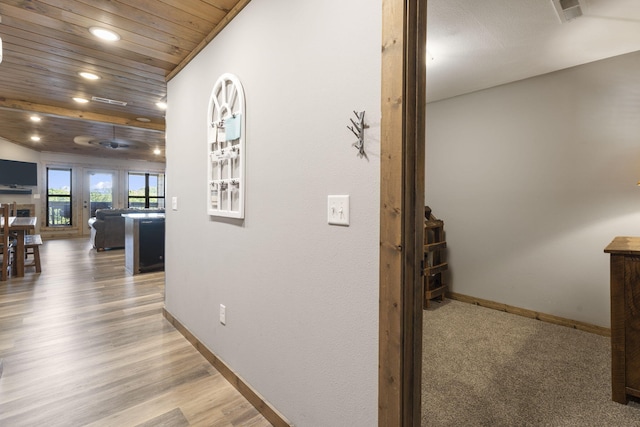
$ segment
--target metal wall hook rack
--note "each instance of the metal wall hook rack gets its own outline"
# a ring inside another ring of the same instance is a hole
[[[355,143],[351,144],[358,149],[358,153],[361,157],[365,156],[366,158],[366,153],[364,149],[364,130],[369,127],[364,122],[365,111],[358,112],[354,110],[353,112],[357,119],[355,122],[353,118],[350,119],[352,126],[346,126],[358,139]]]

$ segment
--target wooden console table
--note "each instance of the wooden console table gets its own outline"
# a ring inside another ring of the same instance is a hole
[[[631,396],[640,398],[640,237],[617,237],[604,249],[605,253],[610,253],[611,334],[612,376],[612,400],[619,403],[626,404]]]

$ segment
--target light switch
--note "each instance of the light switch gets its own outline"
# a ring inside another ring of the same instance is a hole
[[[177,211],[178,209],[178,198],[175,196],[173,196],[172,199],[172,210]]]
[[[220,304],[219,317],[219,321],[222,325],[226,325],[226,306],[222,304]]]
[[[349,200],[349,195],[328,195],[327,212],[328,223],[332,225],[339,225],[348,226],[350,222],[349,215],[350,215]]]

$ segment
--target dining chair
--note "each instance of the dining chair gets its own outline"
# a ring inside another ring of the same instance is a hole
[[[17,202],[12,202],[7,204],[9,207],[9,217],[13,217],[18,216],[17,213]]]
[[[37,234],[27,234],[24,236],[25,242],[24,241],[25,255],[25,268],[30,267],[35,267],[36,273],[41,273],[41,264],[40,257],[39,248],[43,243],[41,235]],[[33,260],[28,262],[29,255],[33,255]]]
[[[8,278],[13,264],[14,247],[16,242],[9,232],[9,214],[10,206],[6,204],[4,205],[0,205],[0,216],[2,224],[0,238],[0,256],[2,256],[2,270],[0,273],[0,280],[5,282]]]
[[[41,273],[41,266],[39,248],[43,243],[42,239],[40,235],[32,235],[30,230],[26,230],[24,238],[25,238],[24,246],[25,250],[25,267],[35,267],[37,273]],[[9,216],[18,216],[17,203],[15,201],[9,204],[10,208]],[[30,257],[34,257],[32,261],[28,261]]]

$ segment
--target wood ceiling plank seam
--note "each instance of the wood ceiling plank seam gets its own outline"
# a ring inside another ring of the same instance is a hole
[[[141,58],[139,56],[132,59],[132,55],[119,55],[99,50],[95,50],[96,54],[95,56],[102,58],[98,63],[107,63],[107,60],[111,59],[112,63],[121,64],[121,68],[131,68],[138,74],[155,80],[160,76],[164,76],[167,67],[172,68],[171,64],[163,63],[154,64],[142,62],[140,62]],[[77,56],[79,52],[72,50],[68,50],[68,54]],[[5,51],[10,51],[11,45],[5,46]],[[87,55],[87,60],[95,59]],[[82,52],[89,52],[85,48]],[[79,50],[83,48],[78,45]],[[48,54],[45,50],[43,54]],[[57,51],[61,53],[65,51]]]
[[[152,99],[146,101],[142,98],[137,98],[125,107],[120,107],[115,105],[96,103],[91,103],[91,106],[86,107],[81,111],[88,111],[94,113],[111,115],[116,114],[119,116],[134,119],[137,117],[145,117],[153,121],[160,122],[164,121],[163,112],[156,107],[151,103]],[[68,104],[69,100],[74,95],[79,95],[84,93],[76,90],[69,90],[58,88],[54,88],[61,93],[63,97],[38,97],[37,89],[33,95],[28,90],[29,82],[22,83],[22,82],[17,83],[5,80],[0,80],[3,86],[10,85],[9,89],[4,91],[4,97],[11,96],[9,99],[18,99],[36,104],[43,104],[45,103],[54,107]],[[150,105],[146,108],[144,104]]]
[[[28,57],[25,52],[27,51],[31,54],[41,55],[37,57],[31,57],[31,61],[48,62],[55,64],[70,64],[65,68],[80,70],[89,68],[95,72],[99,72],[104,78],[104,75],[127,74],[135,78],[141,83],[145,83],[154,85],[164,81],[161,77],[164,73],[163,69],[157,68],[155,72],[145,71],[127,66],[125,60],[119,63],[105,60],[97,60],[93,57],[84,54],[79,50],[75,50],[71,48],[61,48],[41,45],[25,39],[16,39],[9,36],[4,44],[5,57],[9,60],[13,57]],[[115,62],[119,58],[114,58]]]
[[[23,47],[21,51],[5,50],[5,56],[11,59],[3,62],[4,67],[13,65],[13,69],[23,74],[27,74],[27,71],[31,71],[43,79],[47,79],[56,75],[65,77],[74,88],[80,85],[98,89],[107,87],[121,91],[128,91],[139,92],[148,96],[159,97],[166,96],[166,85],[164,81],[151,82],[143,79],[136,79],[137,75],[129,72],[125,74],[117,75],[115,70],[111,71],[104,68],[96,69],[91,69],[102,77],[99,81],[91,82],[86,81],[78,75],[78,71],[90,69],[80,62],[64,63],[46,58],[40,58],[37,68],[33,66],[31,53],[32,49]]]
[[[10,61],[3,62],[3,69],[7,71],[13,71],[13,73],[0,76],[0,82],[19,81],[25,82],[28,75],[32,76],[37,86],[42,86],[43,82],[65,80],[63,86],[56,84],[57,87],[63,87],[70,91],[75,89],[79,90],[107,93],[126,93],[128,98],[140,97],[149,99],[150,105],[154,105],[161,98],[166,97],[166,84],[162,83],[149,83],[138,80],[133,80],[124,75],[120,76],[105,74],[103,69],[99,72],[104,77],[98,82],[85,81],[77,74],[77,70],[87,69],[86,67],[76,68],[72,71],[55,67],[56,64],[49,64],[45,62],[39,62],[46,65],[46,69],[31,67],[27,58],[22,58],[20,53],[15,53]]]
[[[151,150],[154,144],[133,146],[125,151],[111,150],[102,147],[94,146],[85,146],[73,143],[69,143],[66,138],[60,139],[54,139],[39,143],[34,143],[24,142],[20,140],[15,140],[2,134],[0,130],[0,137],[20,146],[40,152],[62,153],[87,155],[122,159],[123,155],[136,157],[129,157],[134,160],[144,160],[156,162],[165,162],[164,155],[153,155]]]
[[[60,35],[59,31],[47,29],[27,22],[3,15],[2,36],[7,39],[12,36],[19,40],[31,41],[37,46],[41,46],[47,52],[70,58],[84,58],[88,61],[95,61],[95,64],[115,63],[127,68],[134,69],[138,74],[154,80],[166,73],[166,67],[155,66],[140,62],[138,56],[132,59],[119,55],[103,51],[103,45],[96,41],[92,46],[86,46],[77,42],[86,42],[87,38],[66,34],[64,39],[55,38]],[[10,43],[5,42],[4,50],[10,49]],[[48,46],[56,46],[56,48],[48,48]]]
[[[100,137],[110,136],[114,125],[109,123],[101,123],[56,116],[41,115],[42,121],[38,123],[30,122],[28,128],[32,130],[37,130],[42,128],[43,124],[55,134],[57,133],[64,134],[68,131],[83,133],[94,133]],[[0,130],[18,131],[22,132],[26,127],[20,123],[27,120],[32,113],[22,110],[18,110],[0,109],[0,116],[6,124],[1,127]],[[118,134],[126,138],[145,139],[156,141],[163,141],[163,133],[151,130],[137,128],[123,127],[115,125],[119,129]]]
[[[156,111],[136,109],[137,110],[128,109],[125,114],[120,110],[100,108],[91,108],[91,110],[79,110],[89,114],[96,114],[104,116],[115,116],[132,123],[135,122],[137,117],[144,117],[150,120],[150,123],[158,125],[163,125],[164,121],[164,117],[158,115]],[[6,99],[16,99],[20,101],[36,105],[46,105],[51,108],[64,108],[67,104],[59,101],[53,102],[49,99],[38,98],[34,97],[21,97],[20,90],[18,93],[8,92],[4,95],[15,97]],[[35,112],[41,112],[37,110],[32,110]]]
[[[166,81],[169,81],[177,74],[197,55],[226,27],[230,21],[234,19],[251,0],[238,0],[233,8],[225,17],[199,45],[172,70],[167,75]]]
[[[186,12],[182,7],[182,2],[175,6],[170,6],[157,0],[142,0],[128,1],[116,0],[104,1],[97,3],[93,0],[78,0],[85,3],[94,5],[104,11],[110,13],[117,15],[133,16],[136,21],[137,19],[149,21],[148,17],[151,16],[167,24],[158,25],[168,34],[188,34],[190,41],[196,44],[213,28],[218,21],[224,17],[224,13],[220,12],[220,16],[218,18],[204,19],[202,14],[194,14]],[[148,21],[147,26],[154,26]],[[126,13],[127,9],[133,13]],[[210,20],[215,19],[215,23]]]
[[[211,5],[200,0],[191,0],[187,1],[177,0],[156,0],[157,2],[166,4],[171,7],[178,8],[194,16],[206,17],[214,21],[218,22],[223,19],[227,12],[217,7]],[[212,28],[216,26],[213,24]]]
[[[169,53],[174,50],[181,48],[177,44],[178,39],[171,35],[167,35],[165,40],[160,36],[164,35],[154,27],[148,27],[152,35],[148,36],[144,36],[137,34],[140,28],[140,23],[133,21],[128,17],[124,16],[111,16],[118,22],[102,22],[110,20],[104,18],[104,13],[101,14],[99,9],[92,6],[83,5],[73,0],[36,0],[39,5],[38,10],[49,18],[68,24],[83,28],[82,32],[89,34],[88,29],[89,27],[102,24],[118,29],[124,32],[129,36],[126,39],[122,33],[122,40],[149,47],[154,46],[153,49],[159,52]],[[17,0],[2,0],[6,3],[13,2],[19,5],[25,2]],[[92,17],[94,16],[102,17],[103,21]],[[172,50],[164,51],[169,46]],[[31,10],[31,8],[24,7],[24,9]],[[69,6],[73,3],[73,7]]]
[[[63,117],[71,119],[79,119],[112,124],[129,127],[146,129],[161,132],[165,132],[165,124],[148,123],[140,122],[127,117],[110,115],[79,110],[74,110],[63,107],[59,107],[41,104],[36,104],[19,100],[0,97],[0,109],[16,110],[37,112],[41,114],[58,117]]]
[[[208,4],[226,13],[230,12],[239,2],[239,0],[202,0],[203,2]]]
[[[50,28],[59,30],[63,32],[78,35],[89,40],[90,38],[85,36],[88,32],[89,27],[96,24],[96,22],[78,18],[78,15],[40,3],[40,9],[45,9],[46,16],[7,3],[23,4],[22,0],[3,0],[4,3],[0,3],[0,15],[12,16]],[[115,31],[119,32],[121,38],[116,45],[97,44],[105,48],[109,48],[123,53],[128,52],[148,58],[146,61],[141,58],[141,62],[148,62],[152,60],[160,61],[176,65],[189,51],[173,45],[158,43],[153,39],[140,36],[124,29],[112,26]]]
[[[142,35],[149,34],[147,37],[163,45],[177,46],[190,51],[189,47],[198,43],[202,35],[187,28],[175,25],[168,21],[149,13],[141,13],[141,9],[122,3],[116,3],[111,1],[89,2],[78,0],[38,0],[41,2],[78,17],[83,22],[97,22],[110,27],[119,28],[129,32]]]
[[[157,99],[157,98],[165,96],[166,90],[166,86],[163,80],[158,83],[158,88],[160,88],[161,93],[156,93],[156,99],[150,100],[148,105],[153,105]],[[140,85],[134,85],[132,86],[121,87],[121,91],[130,91],[130,87],[135,87]],[[54,73],[55,70],[51,68],[51,65],[48,65],[48,69],[43,72],[50,73]],[[22,53],[17,53],[14,55],[6,55],[10,57],[13,56],[19,57]],[[53,76],[43,76],[43,78],[47,78],[51,79]],[[5,67],[7,67],[8,63],[5,63]],[[32,54],[35,58],[36,55],[37,54]],[[26,53],[31,54],[31,52]],[[118,88],[116,85],[116,89]],[[25,50],[27,49],[22,49]],[[41,56],[43,55],[38,55]],[[27,58],[30,59],[32,58]],[[54,84],[56,83],[51,83]]]

